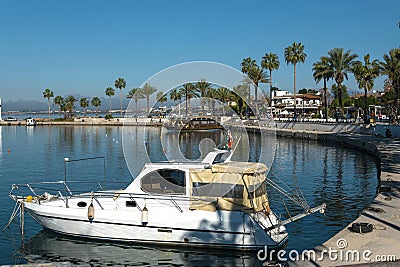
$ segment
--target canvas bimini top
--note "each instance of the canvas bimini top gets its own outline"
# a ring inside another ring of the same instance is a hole
[[[266,165],[261,163],[237,162],[226,162],[222,163],[214,164],[210,168],[204,169],[189,169],[190,179],[191,202],[190,209],[196,209],[212,211],[221,210],[239,210],[251,212],[270,211],[266,188],[265,176],[267,169]]]

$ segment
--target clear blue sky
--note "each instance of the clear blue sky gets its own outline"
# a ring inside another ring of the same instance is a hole
[[[304,43],[307,56],[305,64],[298,64],[297,88],[318,88],[312,77],[312,64],[334,47],[349,49],[362,56],[370,52],[372,59],[379,59],[392,48],[400,46],[400,0],[292,1],[122,1],[77,0],[61,1],[47,0],[17,1],[1,0],[0,5],[0,95],[4,101],[22,99],[42,99],[42,93],[45,88],[51,88],[56,95],[79,94],[87,96],[104,96],[105,88],[113,85],[116,78],[123,77],[127,82],[126,90],[138,86],[150,76],[166,67],[179,63],[197,60],[208,60],[223,63],[239,69],[242,59],[249,56],[259,61],[266,52],[278,53],[281,63],[281,68],[273,73],[273,81],[279,88],[293,90],[293,66],[284,63],[283,49],[294,41]],[[357,88],[352,75],[346,85],[351,88]],[[383,78],[377,80],[375,89],[381,89],[383,82]]]

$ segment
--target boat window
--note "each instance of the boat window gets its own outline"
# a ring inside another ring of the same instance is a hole
[[[237,185],[232,184],[220,183],[205,183],[196,182],[192,183],[192,196],[205,196],[216,197],[237,198],[243,198],[244,187],[243,185],[235,184]]]
[[[185,172],[180,170],[172,169],[161,169],[163,170],[158,170],[148,173],[141,181],[141,186],[144,191],[149,193],[164,194],[185,194]]]
[[[260,183],[255,185],[250,185],[249,188],[249,192],[252,198],[253,197],[259,197],[266,194],[266,186],[265,182]]]
[[[217,154],[213,162],[213,164],[219,163],[223,162],[222,158],[223,154],[222,153],[218,153],[220,154]]]
[[[136,207],[137,205],[135,200],[131,201],[126,201],[126,207]]]
[[[81,201],[77,203],[77,206],[80,207],[86,207],[87,205],[87,203],[83,201]]]

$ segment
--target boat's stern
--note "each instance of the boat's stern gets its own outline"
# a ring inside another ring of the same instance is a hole
[[[280,221],[276,215],[271,211],[269,213],[261,212],[252,213],[251,215],[252,219],[256,222],[261,229],[262,229],[263,233],[267,238],[272,240],[272,245],[267,245],[269,249],[280,249],[286,247],[288,240],[288,232],[286,231],[286,227],[280,224]]]

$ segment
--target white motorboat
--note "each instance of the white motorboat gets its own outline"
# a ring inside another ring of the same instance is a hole
[[[231,152],[227,150],[213,150],[200,162],[173,162],[147,163],[141,172],[124,190],[106,190],[74,194],[70,189],[66,180],[58,182],[18,185],[13,185],[9,196],[24,210],[42,226],[55,232],[73,236],[114,241],[121,241],[154,244],[246,250],[255,250],[265,248],[279,248],[285,246],[288,236],[284,225],[270,208],[266,190],[266,165],[260,163],[238,162],[230,161]],[[305,212],[308,214],[325,208],[325,204]],[[60,188],[54,192],[49,191],[50,185],[56,185]],[[39,192],[39,188],[44,188],[47,192]]]
[[[26,121],[26,126],[36,126],[36,120],[32,118],[27,118]]]

